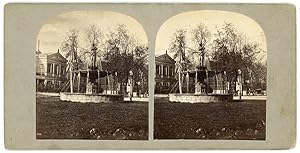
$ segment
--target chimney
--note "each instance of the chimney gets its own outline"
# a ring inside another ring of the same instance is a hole
[[[38,51],[39,51],[40,44],[40,40],[38,40],[37,52]]]
[[[167,54],[167,50],[165,51],[166,53],[164,54]]]
[[[59,50],[58,48],[58,53],[60,53]]]

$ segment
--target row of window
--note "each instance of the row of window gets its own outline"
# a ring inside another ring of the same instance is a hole
[[[160,75],[169,76],[173,76],[174,74],[174,68],[169,66],[166,66],[162,65],[164,66],[158,65],[156,65],[156,74]]]
[[[47,64],[47,73],[54,74],[60,75],[58,74],[64,75],[65,73],[65,66],[61,66],[61,68],[59,71],[59,65],[55,65],[53,68],[52,64]],[[44,66],[45,65],[41,64],[40,65],[41,72],[43,72],[44,68]]]

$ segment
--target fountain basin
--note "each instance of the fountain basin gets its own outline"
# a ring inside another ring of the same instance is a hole
[[[120,94],[94,94],[76,93],[69,93],[61,92],[60,95],[60,100],[64,101],[79,102],[86,103],[90,102],[94,103],[111,102],[124,102],[124,96]]]
[[[233,95],[231,94],[199,94],[189,93],[186,93],[182,94],[169,94],[169,101],[171,102],[175,102],[192,103],[202,103],[219,102],[228,102],[233,101]]]

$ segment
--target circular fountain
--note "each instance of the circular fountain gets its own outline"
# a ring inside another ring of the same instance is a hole
[[[173,93],[169,94],[169,102],[176,102],[197,103],[221,102],[226,102],[233,101],[233,94],[228,93],[229,86],[227,82],[226,71],[215,71],[211,70],[210,65],[208,59],[204,60],[204,56],[202,56],[198,65],[193,70],[189,70],[181,71],[181,66],[179,66],[178,71],[178,83],[176,84],[179,88],[179,93]],[[194,91],[190,91],[190,84],[194,85]],[[184,94],[182,91],[182,86],[186,89]],[[179,65],[179,61],[177,61],[176,64]]]
[[[110,82],[111,79],[113,75],[114,74],[103,71],[97,70],[78,70],[73,72],[79,81],[78,82],[78,86],[77,84],[78,89],[76,93],[72,92],[61,92],[60,95],[60,100],[64,101],[81,102],[92,102],[96,103],[105,102],[123,102],[125,97],[121,94],[119,94],[119,91],[114,89],[112,85],[115,84]],[[82,83],[81,78],[86,78],[85,90],[84,94],[81,90],[80,86]],[[101,81],[102,82],[108,83],[105,85],[101,85]],[[73,88],[73,84],[72,86],[69,88]]]
[[[60,92],[60,100],[64,101],[81,102],[85,103],[88,102],[98,103],[105,102],[124,102],[124,95],[120,93],[120,85],[117,80],[117,73],[106,70],[102,70],[102,64],[100,58],[97,63],[97,59],[96,52],[97,48],[93,45],[91,52],[93,56],[92,57],[91,64],[86,63],[86,67],[84,70],[80,69],[73,70],[74,66],[73,66],[72,62],[68,62],[69,66],[70,77],[69,84],[70,88],[70,92]],[[77,92],[74,92],[74,88],[75,90]]]

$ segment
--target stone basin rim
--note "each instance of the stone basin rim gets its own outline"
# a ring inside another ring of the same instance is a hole
[[[60,94],[63,93],[61,94],[70,95],[77,95],[92,96],[124,96],[121,94],[98,94],[100,93],[92,94],[78,93],[61,92]]]
[[[187,93],[180,94],[178,93],[173,93],[175,94],[170,94],[168,95],[175,96],[230,96],[234,94],[201,94]]]

